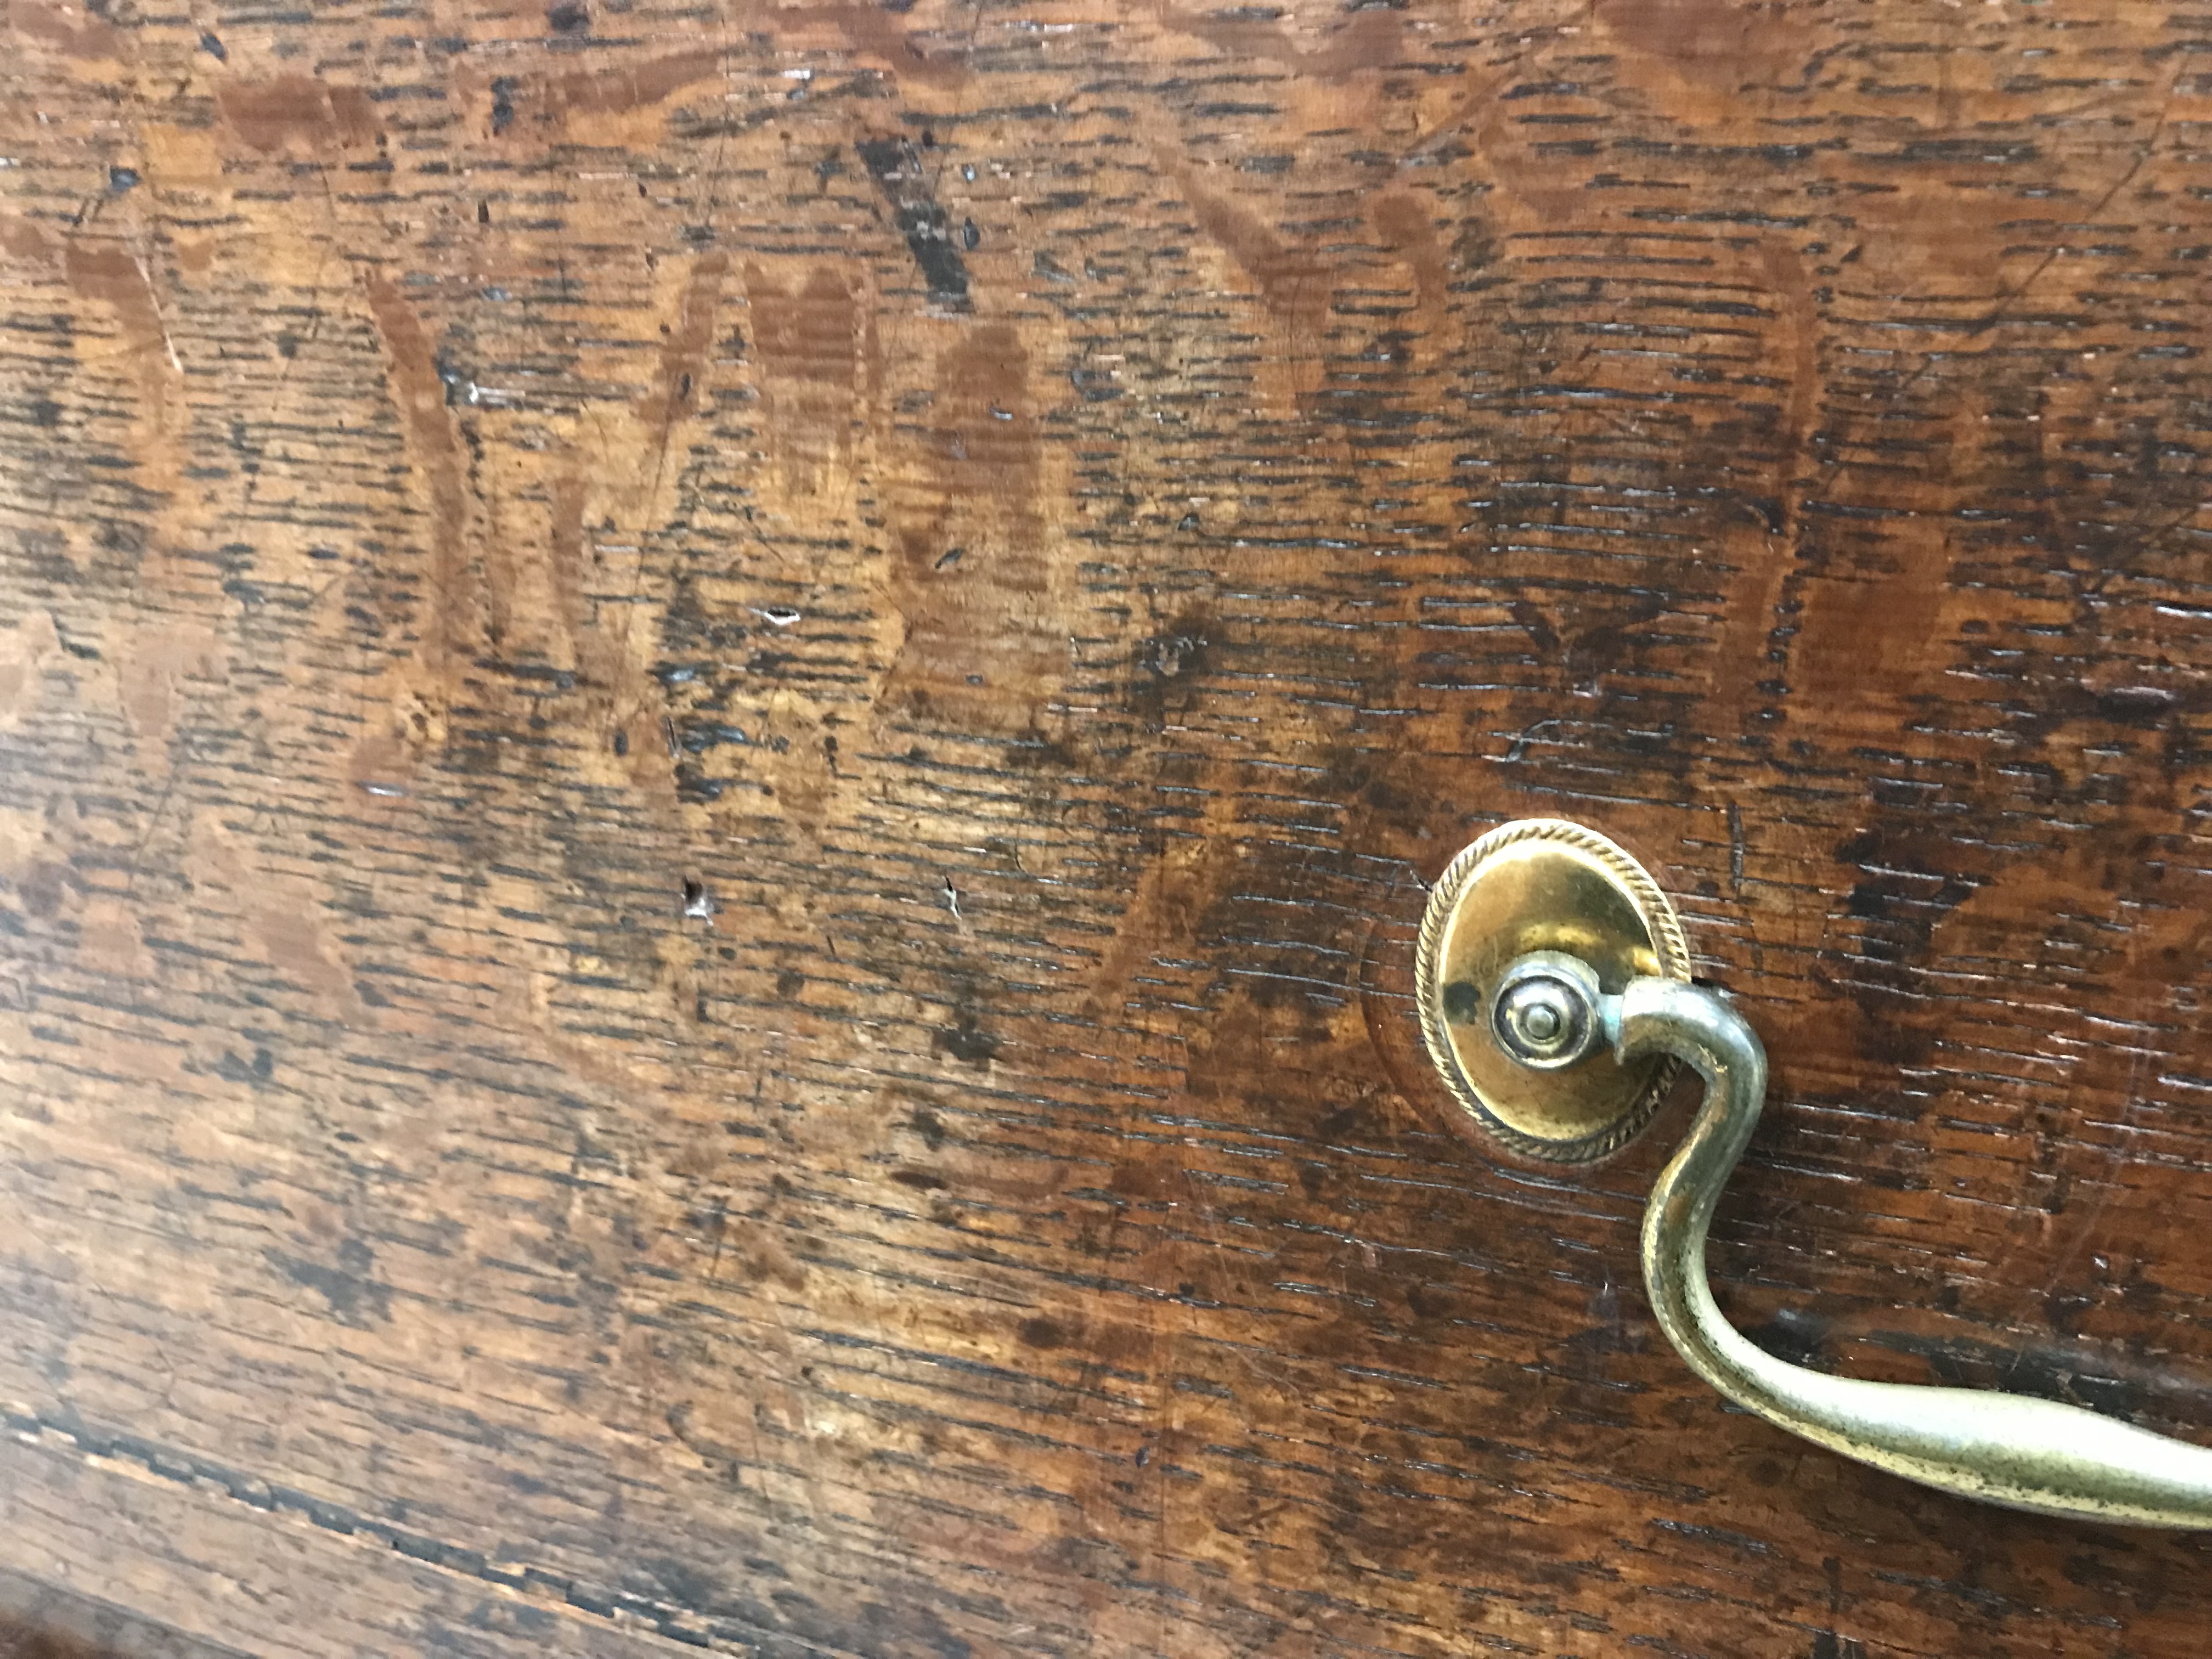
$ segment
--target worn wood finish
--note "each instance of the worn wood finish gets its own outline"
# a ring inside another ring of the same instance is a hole
[[[1638,1202],[1682,1114],[1599,1170],[1546,1172],[1452,1136],[1407,1000],[1423,882],[1486,825],[1538,811],[1584,818],[1649,860],[1774,1053],[1777,1095],[1716,1234],[1724,1303],[1778,1351],[1872,1375],[2009,1383],[2202,1439],[2212,1422],[2212,1049],[2207,982],[2212,19],[2159,4],[1502,0],[1495,6],[394,4],[271,9],[14,0],[0,96],[0,1562],[253,1654],[669,1652],[685,1642],[767,1656],[1668,1654],[1728,1659],[2203,1655],[2212,1546],[1979,1511],[1838,1462],[1720,1407],[1656,1338],[1634,1276]]]

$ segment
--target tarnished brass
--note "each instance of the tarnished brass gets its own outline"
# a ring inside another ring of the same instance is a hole
[[[1779,1426],[1850,1458],[1951,1493],[2033,1512],[2112,1524],[2212,1528],[2212,1449],[2169,1438],[2071,1404],[1996,1391],[1875,1382],[1814,1371],[1771,1355],[1737,1332],[1719,1310],[1707,1281],[1706,1233],[1718,1197],[1748,1142],[1763,1104],[1767,1063],[1760,1040],[1721,994],[1701,987],[1645,978],[1599,1000],[1591,1015],[1618,1055],[1665,1054],[1687,1061],[1705,1081],[1705,1100],[1681,1146],[1659,1175],[1645,1211],[1640,1254],[1648,1294],[1662,1328],[1692,1370],[1729,1399]]]
[[[1503,825],[1471,844],[1449,866],[1431,895],[1420,937],[1416,985],[1428,1048],[1460,1107],[1485,1130],[1523,1155],[1563,1162],[1587,1161],[1613,1151],[1644,1125],[1677,1073],[1675,1061],[1661,1055],[1623,1064],[1602,1050],[1568,1069],[1532,1070],[1502,1048],[1492,1034],[1496,998],[1507,966],[1531,951],[1558,951],[1590,965],[1602,990],[1616,994],[1637,976],[1688,980],[1690,956],[1674,908],[1640,865],[1605,836],[1565,820],[1529,819]]]
[[[1419,993],[1431,1050],[1467,1110],[1510,1145],[1550,1157],[1587,1158],[1618,1144],[1642,1123],[1675,1064],[1688,1063],[1705,1082],[1705,1099],[1680,1147],[1657,1177],[1644,1219],[1641,1255],[1644,1282],[1659,1325],[1691,1370],[1739,1406],[1832,1451],[1948,1492],[2033,1512],[2108,1523],[2212,1528],[2212,1449],[2175,1441],[2069,1404],[1991,1391],[1871,1382],[1815,1371],[1769,1355],[1729,1325],[1711,1291],[1705,1262],[1708,1227],[1717,1198],[1749,1141],[1764,1102],[1767,1059],[1758,1036],[1721,993],[1687,982],[1687,952],[1674,912],[1642,869],[1605,837],[1561,820],[1533,820],[1502,825],[1456,859],[1433,896],[1420,940]]]

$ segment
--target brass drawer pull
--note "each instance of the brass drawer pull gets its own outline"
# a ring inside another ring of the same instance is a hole
[[[1767,1061],[1758,1036],[1721,993],[1688,983],[1686,950],[1671,907],[1640,866],[1601,836],[1560,820],[1525,820],[1491,832],[1457,859],[1433,894],[1421,937],[1419,984],[1425,1037],[1461,1106],[1525,1154],[1574,1160],[1610,1150],[1643,1123],[1680,1060],[1705,1079],[1704,1098],[1687,1137],[1658,1177],[1644,1214],[1640,1252],[1649,1296],[1662,1330],[1691,1368],[1728,1398],[1785,1429],[1850,1457],[1947,1492],[2031,1511],[2107,1522],[2212,1528],[2212,1449],[2136,1428],[2077,1407],[2002,1392],[1870,1382],[1817,1372],[1774,1358],[1736,1332],[1717,1307],[1705,1269],[1708,1226],[1719,1194],[1747,1145],[1764,1101]]]

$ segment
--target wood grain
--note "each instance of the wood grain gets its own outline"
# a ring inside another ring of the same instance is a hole
[[[196,4],[9,0],[0,137],[0,1392],[5,1566],[250,1654],[724,1651],[898,1659],[1048,1654],[2200,1659],[2212,1607],[2208,1545],[1978,1510],[1838,1462],[1721,1407],[1656,1339],[1634,1275],[1638,1205],[1685,1109],[1607,1166],[1543,1171],[1456,1137],[1407,1015],[1423,884],[1484,827],[1534,811],[1580,817],[1650,861],[1775,1055],[1775,1098],[1715,1234],[1723,1304],[1778,1352],[1868,1375],[2006,1384],[2202,1439],[2212,1420],[2212,1048],[2207,1000],[2212,20],[2145,0],[1191,4]]]

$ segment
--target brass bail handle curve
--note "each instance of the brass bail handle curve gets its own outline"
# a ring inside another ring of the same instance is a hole
[[[1767,1060],[1758,1036],[1722,994],[1673,978],[1635,977],[1616,996],[1604,994],[1589,967],[1557,951],[1534,951],[1509,963],[1489,999],[1490,1035],[1504,1051],[1526,1066],[1556,1066],[1562,1049],[1609,1048],[1620,1061],[1660,1053],[1683,1060],[1704,1079],[1705,1097],[1684,1142],[1658,1177],[1644,1215],[1640,1255],[1650,1300],[1664,1333],[1692,1370],[1730,1400],[1782,1427],[1844,1455],[1948,1492],[2028,1511],[2108,1523],[2212,1528],[2212,1449],[2142,1430],[2074,1406],[1997,1391],[1881,1382],[1827,1375],[1779,1360],[1745,1339],[1723,1317],[1709,1287],[1705,1258],[1708,1227],[1721,1190],[1742,1154],[1764,1102]]]

